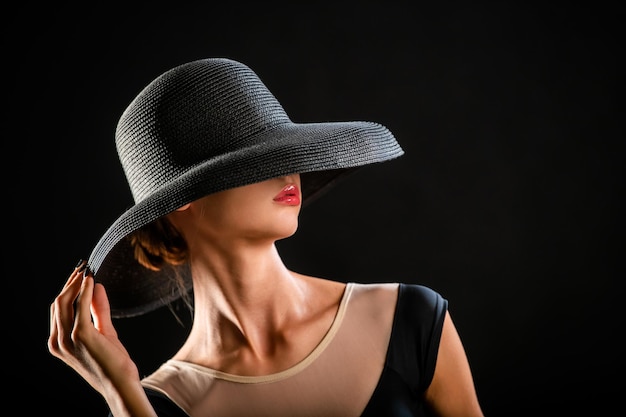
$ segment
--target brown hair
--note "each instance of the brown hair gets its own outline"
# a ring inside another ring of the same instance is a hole
[[[166,264],[175,265],[181,265],[185,263],[188,257],[188,249],[186,241],[179,231],[166,218],[162,217],[137,230],[129,236],[131,244],[134,249],[134,256],[141,265],[151,270],[158,271],[162,269]]]
[[[164,268],[183,265],[188,261],[189,253],[187,244],[183,236],[167,218],[162,217],[154,221],[130,234],[129,239],[134,251],[134,257],[141,265],[148,269],[155,271],[159,271]],[[183,278],[177,268],[171,268],[174,272],[174,280],[181,294],[181,298],[190,310],[192,310],[192,305],[190,296],[186,288]]]

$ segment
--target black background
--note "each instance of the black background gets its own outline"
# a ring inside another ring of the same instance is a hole
[[[102,6],[39,8],[24,4],[6,16],[3,31],[5,105],[3,113],[6,268],[5,381],[20,397],[4,397],[28,414],[31,409],[68,416],[105,416],[105,402],[77,374],[47,352],[48,307],[79,258],[86,258],[102,233],[132,202],[114,147],[114,127],[125,106],[148,82],[172,66],[203,57],[228,57],[244,62],[256,71],[295,121],[369,120],[384,123],[396,136],[407,154],[402,158],[358,171],[302,212],[299,232],[279,245],[287,265],[298,271],[343,281],[399,281],[421,283],[439,291],[447,298],[470,359],[480,400],[487,416],[519,416],[575,413],[600,415],[621,406],[623,363],[623,221],[624,129],[616,108],[621,101],[623,44],[617,35],[624,15],[598,2],[591,6],[528,5],[523,2],[437,6],[376,4],[284,6],[268,4],[245,5],[234,3],[197,6],[167,5],[134,10]],[[119,333],[144,375],[172,355],[187,333],[165,308],[146,316],[116,321]]]

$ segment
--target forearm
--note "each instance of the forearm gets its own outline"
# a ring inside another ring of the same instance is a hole
[[[152,406],[142,386],[138,380],[125,381],[119,381],[111,384],[102,394],[110,409],[111,414],[115,417],[158,417]]]

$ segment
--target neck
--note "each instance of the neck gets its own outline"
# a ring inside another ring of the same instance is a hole
[[[198,344],[209,349],[218,349],[222,352],[235,350],[242,346],[263,356],[275,348],[276,336],[293,321],[306,314],[307,305],[306,300],[307,291],[301,276],[288,270],[282,261],[274,244],[262,246],[244,246],[226,251],[207,250],[191,259],[195,300],[194,319],[190,340],[204,341]],[[202,354],[211,356],[209,351]]]

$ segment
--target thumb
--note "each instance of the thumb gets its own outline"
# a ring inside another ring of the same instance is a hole
[[[109,301],[104,286],[100,283],[96,283],[94,287],[91,307],[93,320],[95,328],[104,334],[114,334],[116,333],[113,326],[111,318]]]

